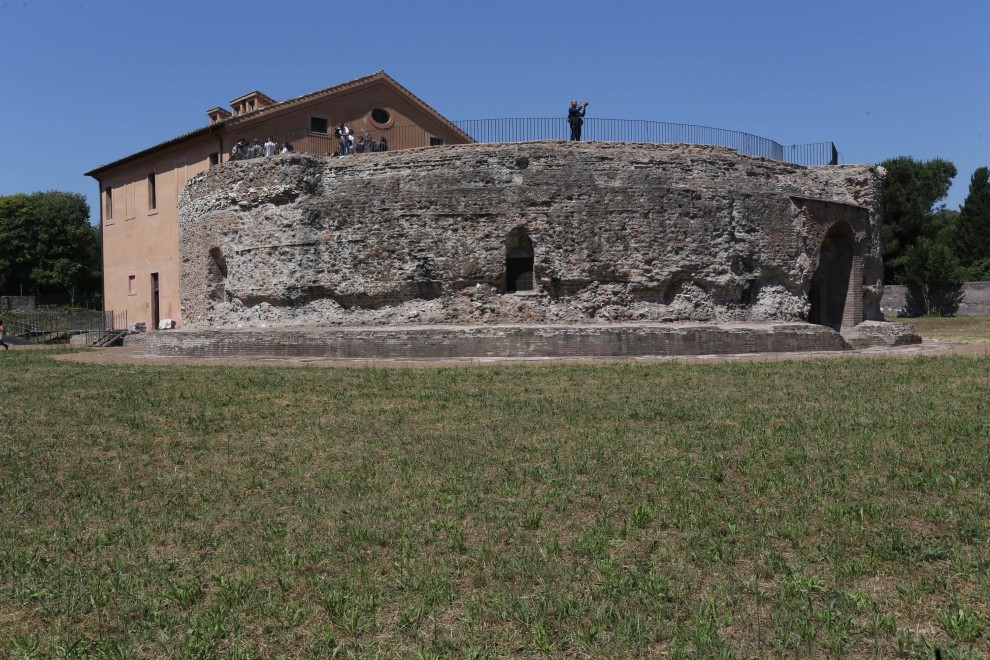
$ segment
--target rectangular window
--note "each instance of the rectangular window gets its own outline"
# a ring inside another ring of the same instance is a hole
[[[439,146],[444,144],[443,138],[432,136],[430,136],[430,140],[429,142],[430,146]]]
[[[157,204],[156,177],[154,173],[148,174],[148,206],[149,210],[156,210]]]
[[[136,274],[128,274],[128,295],[137,295]]]
[[[310,117],[310,131],[312,132],[327,133],[328,125],[328,121],[326,118],[314,117]]]
[[[210,167],[214,167],[220,163],[220,157],[219,153],[211,153],[209,156]]]
[[[112,189],[108,187],[105,190],[106,216],[107,222],[113,222],[113,210]]]

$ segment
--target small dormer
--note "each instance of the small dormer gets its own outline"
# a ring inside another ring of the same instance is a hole
[[[230,102],[233,115],[237,116],[250,113],[276,103],[276,101],[259,91],[254,91],[235,99]]]
[[[218,106],[207,111],[211,124],[219,123],[231,117],[233,113],[223,108]]]

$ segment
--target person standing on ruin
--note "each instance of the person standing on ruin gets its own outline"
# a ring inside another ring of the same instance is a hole
[[[568,110],[567,120],[570,126],[570,141],[580,141],[583,122],[588,102],[586,101],[579,104],[577,100],[573,99]]]
[[[241,138],[238,142],[233,145],[231,152],[231,160],[240,160],[246,156],[247,146],[245,138]]]
[[[264,144],[265,156],[267,157],[271,157],[275,155],[277,146],[272,137],[269,136]]]
[[[349,153],[350,145],[351,131],[342,121],[335,131],[335,135],[339,137],[339,155],[344,156]]]

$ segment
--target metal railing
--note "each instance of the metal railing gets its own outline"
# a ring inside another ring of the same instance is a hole
[[[7,335],[32,343],[41,344],[68,341],[69,337],[76,334],[99,335],[109,332],[126,330],[128,326],[126,311],[122,312],[72,309],[32,309],[11,311],[4,314],[4,322]]]
[[[353,132],[354,141],[352,154],[409,149],[443,144],[443,139],[433,135],[419,126],[407,125],[381,129]],[[291,145],[291,150],[321,156],[338,156],[342,154],[340,141],[334,134],[303,130],[270,136],[277,146],[276,153],[280,153],[284,145]],[[235,158],[231,153],[231,159],[247,159],[264,156],[263,139],[257,141],[248,139],[248,150],[240,156]],[[255,148],[255,141],[260,149]]]
[[[743,132],[695,125],[643,120],[585,118],[582,128],[582,141],[665,144],[676,143],[721,146],[735,149],[742,154],[807,165],[837,164],[838,154],[832,142],[785,146],[769,139]],[[477,142],[514,142],[569,139],[570,127],[565,117],[549,118],[516,118],[465,120],[452,122]]]
[[[806,165],[838,164],[838,152],[832,142],[784,146],[775,141],[744,132],[694,125],[642,120],[586,118],[582,128],[582,140],[592,142],[621,142],[663,144],[677,143],[719,146],[735,149],[741,154]],[[549,118],[513,118],[466,120],[451,122],[477,143],[504,143],[564,140],[569,139],[570,129],[565,117]],[[359,145],[380,144],[381,137],[385,138],[388,151],[442,145],[443,139],[418,126],[409,125],[354,132],[355,145],[354,154],[375,152],[369,145],[361,152]],[[291,144],[292,150],[323,156],[342,155],[340,142],[333,134],[310,131],[297,131],[271,137],[281,151],[282,145]],[[256,150],[243,157],[257,157],[264,153]]]

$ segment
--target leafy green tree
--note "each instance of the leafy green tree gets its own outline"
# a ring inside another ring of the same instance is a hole
[[[955,251],[953,243],[953,231],[948,230],[940,233],[936,239],[921,238],[908,248],[904,256],[900,281],[909,288],[908,305],[917,313],[923,314],[954,315],[962,298],[961,285],[965,277],[965,272]]]
[[[945,198],[957,170],[951,162],[938,158],[927,161],[917,161],[907,156],[884,160],[881,164],[887,171],[884,186],[885,208],[883,233],[884,245],[885,279],[887,283],[900,282],[902,278],[907,250],[921,238],[933,239],[945,225],[953,220],[952,212],[936,204]]]
[[[97,228],[89,224],[89,206],[82,194],[50,191],[0,197],[0,292],[11,294],[75,293],[98,291],[100,274],[99,233]]]
[[[17,294],[28,284],[29,292],[28,271],[24,267],[30,260],[30,256],[33,246],[28,228],[31,224],[29,195],[17,194],[10,196],[0,196],[0,293]]]
[[[973,270],[978,277],[986,267],[986,263],[990,258],[990,168],[980,167],[972,175],[969,192],[960,210],[955,235],[955,247],[963,265]]]
[[[965,279],[968,281],[990,281],[990,257],[988,257],[972,264],[965,268]]]

